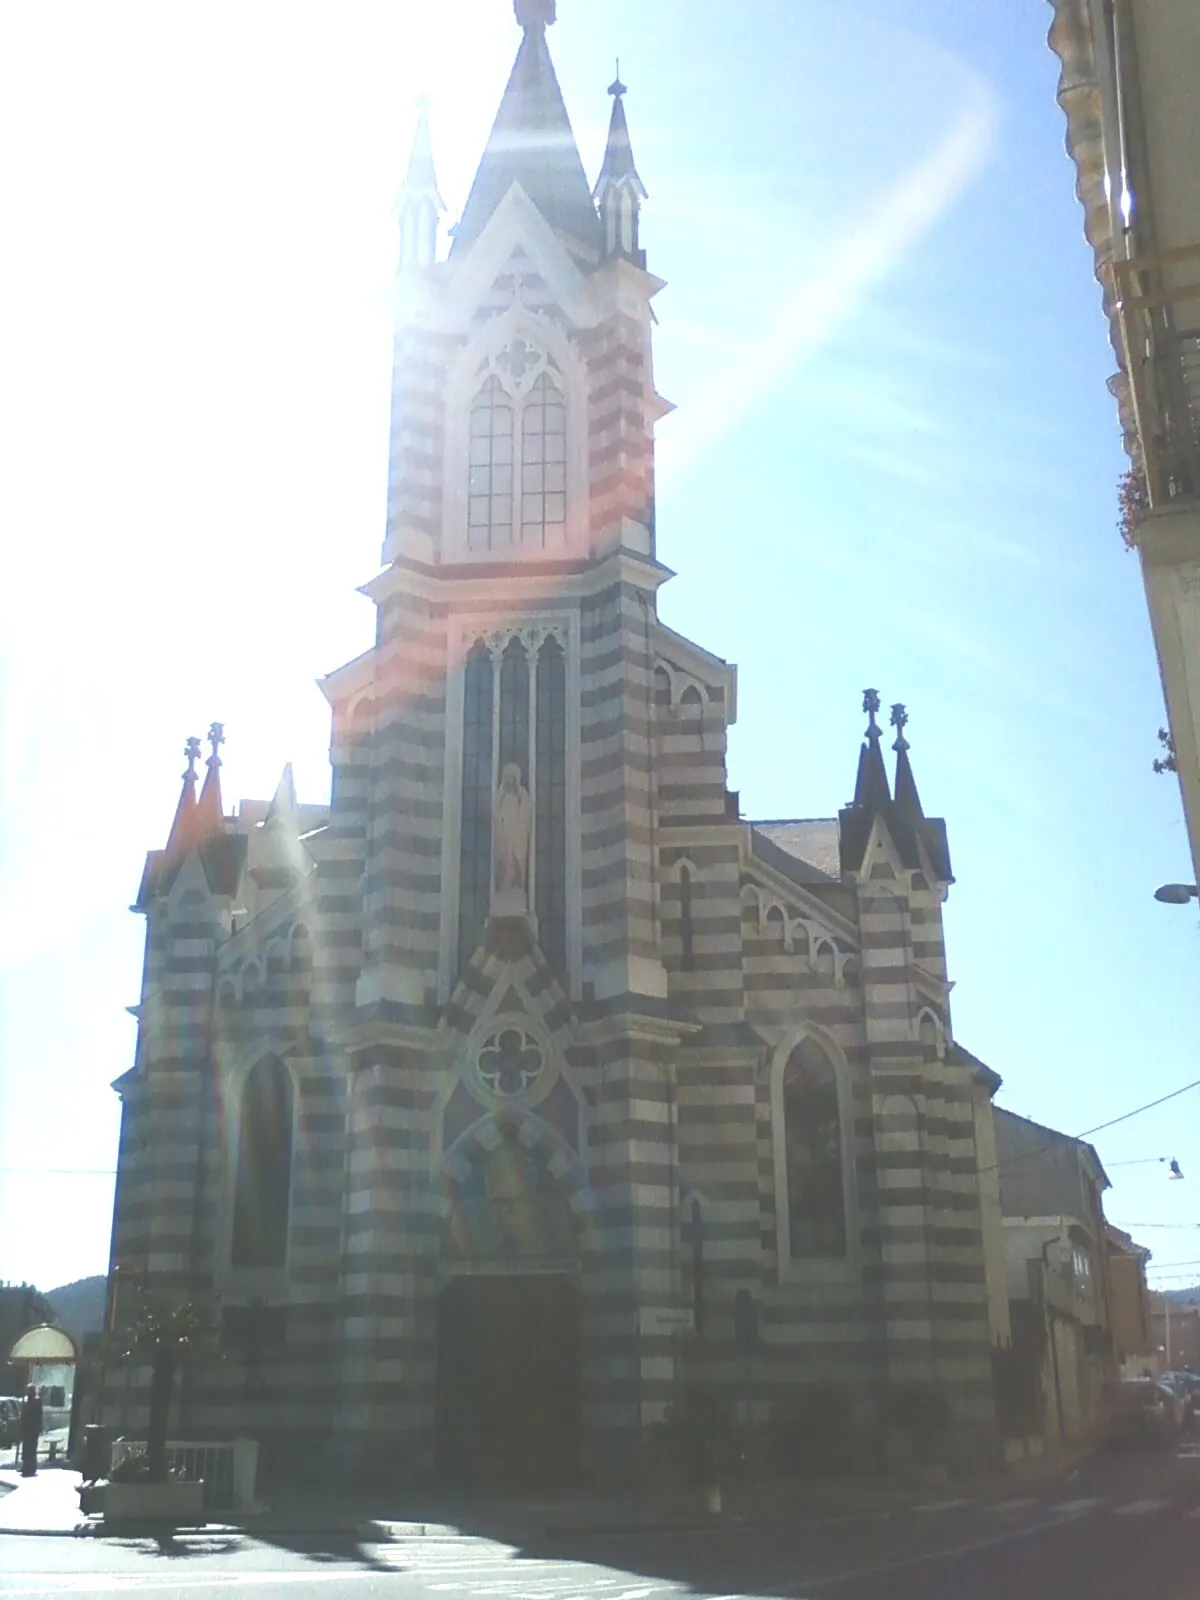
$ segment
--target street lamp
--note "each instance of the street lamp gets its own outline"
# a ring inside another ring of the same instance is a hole
[[[1199,897],[1197,885],[1188,885],[1176,883],[1169,883],[1161,886],[1154,891],[1154,896],[1157,901],[1170,904],[1186,904],[1190,899]]]

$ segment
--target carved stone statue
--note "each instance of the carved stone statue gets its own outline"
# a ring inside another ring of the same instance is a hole
[[[519,915],[527,910],[528,859],[532,827],[532,803],[529,791],[522,782],[520,767],[513,761],[504,765],[495,799],[493,815],[493,911],[501,915]]]

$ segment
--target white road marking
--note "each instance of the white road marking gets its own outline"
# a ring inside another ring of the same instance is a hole
[[[1036,1506],[1040,1502],[1034,1497],[1021,1497],[988,1505],[985,1509],[992,1514],[1006,1514]]]
[[[1115,1509],[1114,1514],[1120,1516],[1139,1516],[1165,1509],[1169,1506],[1170,1501],[1154,1498],[1145,1498],[1127,1504]]]
[[[916,1506],[914,1510],[918,1513],[933,1513],[961,1509],[969,1506],[972,1502],[965,1498],[955,1498]]]
[[[1097,1509],[1106,1503],[1104,1497],[1087,1497],[1072,1500],[1052,1503],[1050,1509],[1057,1513],[1073,1514],[1081,1514]]]
[[[353,1579],[378,1578],[378,1571],[355,1569],[314,1572],[289,1570],[273,1572],[263,1571],[241,1574],[215,1574],[208,1576],[162,1576],[147,1574],[121,1574],[106,1578],[93,1574],[80,1579],[64,1573],[20,1574],[24,1583],[37,1583],[38,1587],[3,1588],[4,1596],[45,1596],[49,1593],[65,1591],[95,1595],[113,1593],[176,1593],[184,1590],[253,1588],[265,1584],[317,1584]]]

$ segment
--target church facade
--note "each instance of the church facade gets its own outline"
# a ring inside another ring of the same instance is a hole
[[[150,1291],[198,1300],[219,1322],[230,1359],[188,1373],[180,1396],[179,1436],[257,1434],[282,1453],[320,1443],[335,1458],[484,1483],[620,1474],[685,1387],[701,1383],[762,1424],[816,1386],[844,1386],[860,1426],[882,1428],[906,1394],[937,1391],[947,1451],[984,1450],[995,1433],[978,1134],[998,1080],[953,1043],[941,908],[952,880],[944,823],[924,815],[897,706],[892,775],[872,690],[852,801],[835,818],[751,823],[726,785],[726,739],[737,712],[736,670],[658,619],[653,431],[669,408],[653,385],[651,304],[660,289],[638,237],[643,200],[618,81],[600,180],[587,182],[547,48],[552,3],[522,0],[517,59],[449,253],[438,258],[440,200],[423,120],[403,190],[388,519],[381,571],[364,588],[378,610],[375,644],[322,682],[332,712],[330,803],[299,804],[287,772],[272,800],[223,809],[218,726],[199,794],[195,740],[167,848],[149,853],[136,907],[148,926],[135,1067],[125,1075],[111,1280],[117,1321]],[[136,1432],[145,1392],[116,1381],[105,1419]]]

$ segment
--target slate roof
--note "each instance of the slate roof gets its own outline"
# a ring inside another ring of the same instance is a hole
[[[461,219],[455,231],[451,257],[475,242],[514,182],[518,182],[552,228],[600,252],[603,244],[602,230],[547,45],[544,27],[536,26],[526,30]]]

